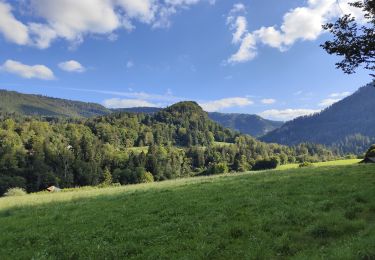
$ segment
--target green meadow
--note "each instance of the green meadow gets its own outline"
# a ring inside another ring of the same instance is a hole
[[[316,167],[327,166],[337,166],[352,165],[360,162],[363,159],[342,159],[344,160],[340,160],[321,162],[313,163],[312,166],[318,166]],[[286,165],[281,165],[276,168],[279,170],[283,170],[299,168],[299,164],[284,164]]]
[[[341,165],[343,161],[313,167],[233,174],[185,179],[157,183],[105,188],[88,188],[74,189],[54,194],[40,193],[17,197],[0,198],[0,259],[187,259],[272,259],[276,258],[315,259],[375,259],[375,166],[355,164]]]

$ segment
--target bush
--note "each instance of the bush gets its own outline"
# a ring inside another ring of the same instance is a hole
[[[152,174],[153,173],[147,172],[145,172],[141,174],[140,179],[140,183],[150,183],[154,182],[154,178]]]
[[[26,192],[23,188],[19,188],[15,187],[17,188],[12,188],[8,189],[6,193],[3,195],[7,197],[19,196],[23,196],[27,194]]]
[[[207,171],[208,175],[221,174],[230,172],[227,164],[223,162],[220,163],[214,163],[210,164],[208,169]]]
[[[98,186],[102,187],[106,187],[111,186],[112,182],[113,182],[111,173],[107,167],[104,171],[103,176],[103,180],[101,184]]]
[[[312,167],[313,165],[313,163],[309,162],[304,162],[300,164],[299,163],[299,168],[308,167]]]
[[[269,159],[257,160],[255,164],[252,169],[256,171],[261,170],[276,169],[279,163],[279,162],[277,158],[273,158]]]
[[[372,145],[368,150],[366,153],[366,157],[368,158],[369,157],[375,157],[375,145]]]

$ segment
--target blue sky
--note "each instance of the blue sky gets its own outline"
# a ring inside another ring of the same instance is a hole
[[[0,0],[0,88],[63,98],[100,103],[109,107],[164,106],[183,100],[195,100],[209,111],[255,113],[271,119],[284,120],[321,110],[351,93],[371,80],[365,71],[359,70],[355,75],[345,75],[334,66],[338,58],[327,54],[318,46],[331,36],[322,32],[321,24],[335,19],[344,12],[355,12],[342,0],[339,8],[335,0],[270,0],[266,1],[194,0],[85,0],[78,1],[66,0],[26,0],[20,1]]]

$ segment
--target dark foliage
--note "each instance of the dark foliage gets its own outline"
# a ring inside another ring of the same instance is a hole
[[[361,65],[366,69],[372,72],[375,70],[375,0],[365,0],[363,1],[357,1],[350,3],[351,6],[362,9],[364,16],[367,21],[366,25],[359,26],[356,18],[351,15],[345,15],[337,20],[335,23],[329,23],[323,26],[324,29],[330,31],[334,36],[334,40],[325,42],[322,46],[329,54],[335,54],[344,57],[342,61],[336,64],[337,68],[342,69],[345,73],[350,74],[354,73],[357,68]],[[374,74],[371,75],[375,78]]]
[[[249,136],[243,135],[224,128],[209,119],[206,113],[195,102],[181,102],[155,114],[114,113],[89,119],[43,118],[22,116],[4,113],[0,115],[0,196],[10,187],[25,188],[28,192],[41,190],[51,185],[56,185],[62,188],[89,185],[108,185],[112,183],[130,184],[142,182],[156,181],[203,174],[214,174],[232,171],[245,171],[250,169],[260,161],[275,158],[282,164],[294,162],[331,160],[335,158],[334,154],[322,146],[305,144],[292,147],[263,143]]]

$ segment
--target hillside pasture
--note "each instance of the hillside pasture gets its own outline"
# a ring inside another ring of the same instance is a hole
[[[40,193],[18,197],[0,198],[0,254],[3,259],[88,259],[128,258],[133,259],[157,258],[166,259],[186,258],[197,259],[235,259],[284,258],[291,257],[307,259],[316,258],[347,259],[373,259],[375,255],[375,167],[371,165],[349,165],[345,166],[328,166],[255,173],[229,174],[211,177],[202,177],[148,184],[99,189],[87,188],[52,194]]]

